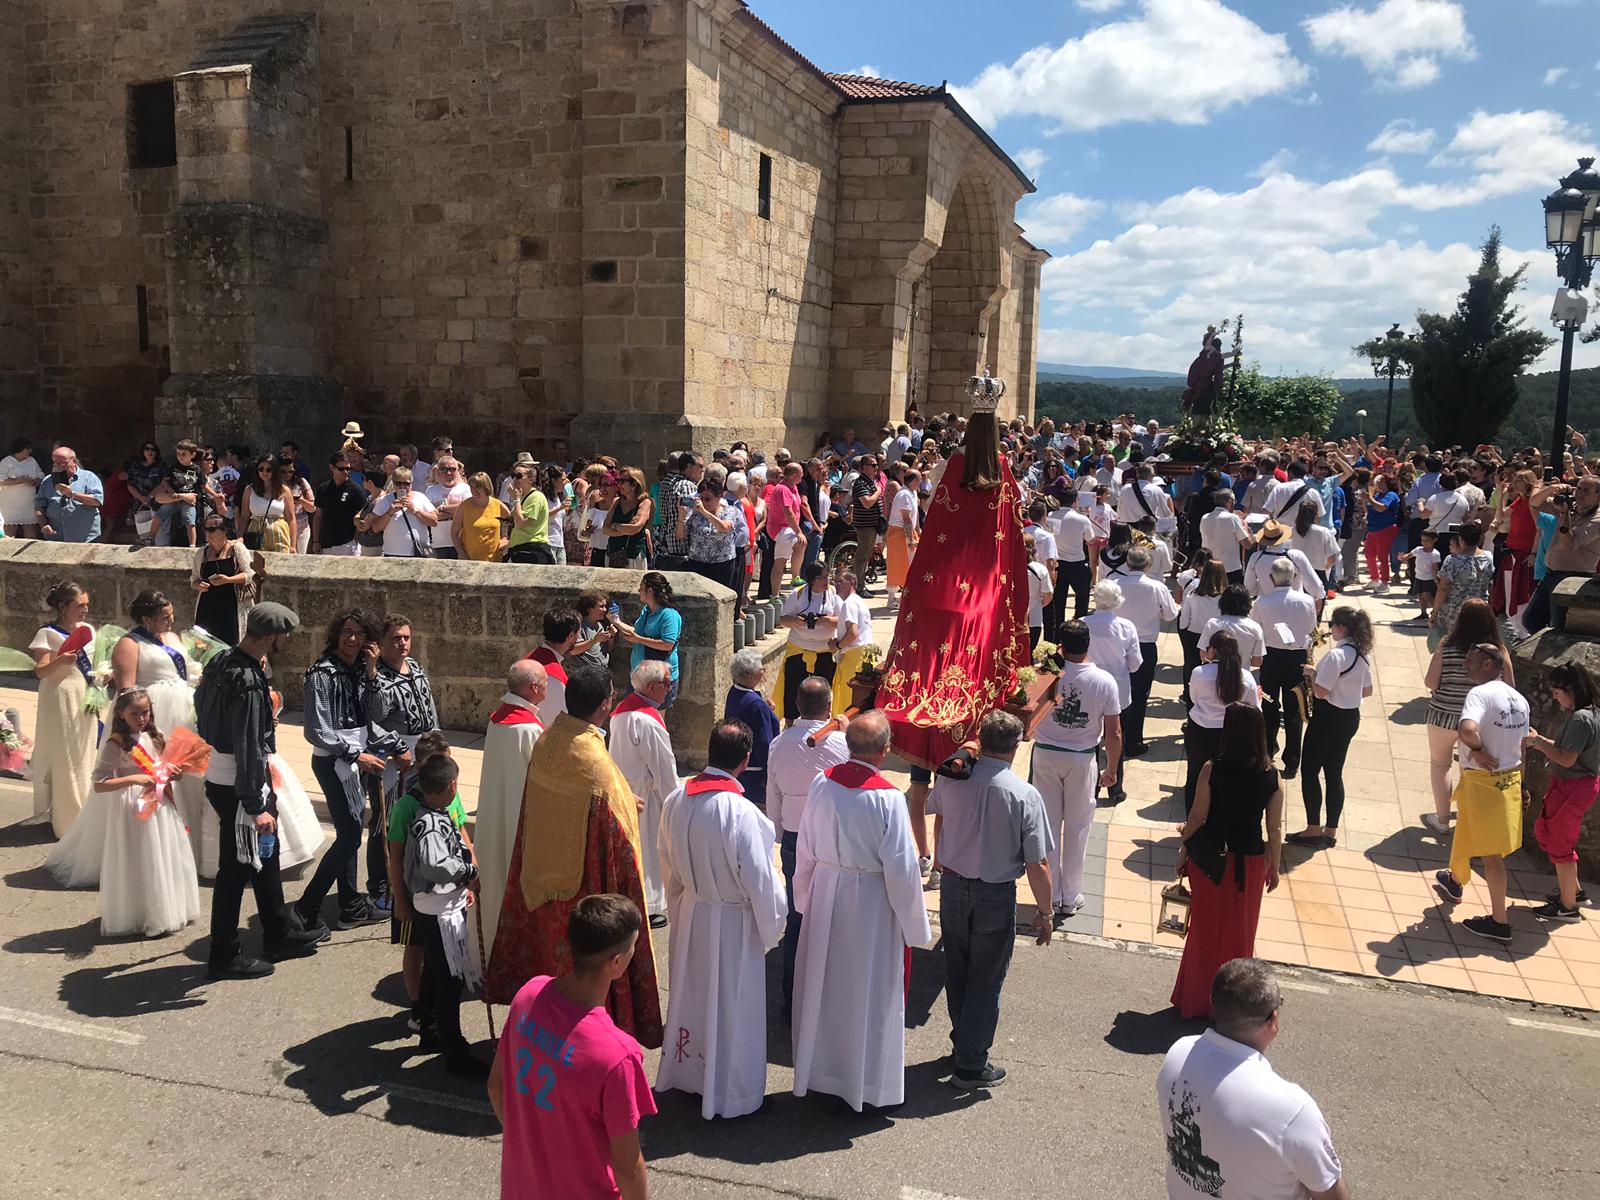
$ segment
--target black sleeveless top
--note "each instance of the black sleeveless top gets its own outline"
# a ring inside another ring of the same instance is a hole
[[[1229,767],[1219,760],[1213,760],[1210,781],[1211,801],[1205,826],[1236,855],[1262,855],[1265,851],[1264,818],[1269,801],[1280,785],[1277,769],[1271,767],[1258,772]]]

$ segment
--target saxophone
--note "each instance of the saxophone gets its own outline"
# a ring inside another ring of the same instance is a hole
[[[1310,680],[1303,678],[1293,690],[1303,722],[1309,723],[1313,709],[1313,692]],[[1314,663],[1317,652],[1325,647],[1331,639],[1331,632],[1319,624],[1312,634],[1308,663]]]

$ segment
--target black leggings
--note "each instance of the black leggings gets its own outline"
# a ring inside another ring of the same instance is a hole
[[[1186,777],[1184,791],[1184,809],[1186,818],[1193,807],[1198,778],[1204,765],[1216,757],[1223,730],[1199,726],[1191,720],[1185,722],[1183,728],[1186,759]]]
[[[1319,697],[1314,704],[1303,742],[1301,762],[1302,797],[1309,825],[1321,825],[1337,830],[1344,805],[1345,792],[1342,774],[1347,754],[1360,722],[1360,709],[1342,709]],[[1319,775],[1326,775],[1327,821],[1322,822],[1323,782]]]
[[[783,660],[782,701],[783,709],[781,715],[787,721],[798,719],[798,690],[802,682],[811,674],[824,678],[831,684],[834,677],[836,664],[833,654],[819,651],[816,655],[815,670],[808,672],[805,668],[805,657],[802,653],[787,657]]]

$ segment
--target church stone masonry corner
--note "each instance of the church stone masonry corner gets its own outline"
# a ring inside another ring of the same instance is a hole
[[[468,461],[496,465],[522,447],[542,455],[554,440],[652,465],[668,449],[746,441],[807,447],[823,428],[874,429],[907,409],[965,411],[964,379],[987,368],[1008,380],[1007,413],[1032,411],[1043,254],[1014,223],[1017,202],[1033,185],[944,88],[824,73],[738,0],[534,0],[514,7],[421,0],[378,8],[345,0],[267,15],[251,0],[166,0],[108,11],[94,23],[36,20],[19,0],[0,0],[15,36],[0,43],[0,435],[44,437],[69,428],[91,466],[119,461],[142,436],[267,445],[292,436],[312,458],[334,449],[341,422],[354,417],[389,444],[449,433]]]

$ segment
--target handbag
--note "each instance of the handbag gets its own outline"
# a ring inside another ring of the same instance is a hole
[[[407,527],[414,553],[414,557],[421,558],[434,558],[434,549],[430,541],[419,541],[415,527],[410,520],[408,512],[402,511],[401,515]]]
[[[1227,855],[1227,847],[1224,837],[1207,824],[1203,824],[1191,834],[1184,843],[1190,863],[1194,864],[1213,884],[1220,885],[1223,878]]]

